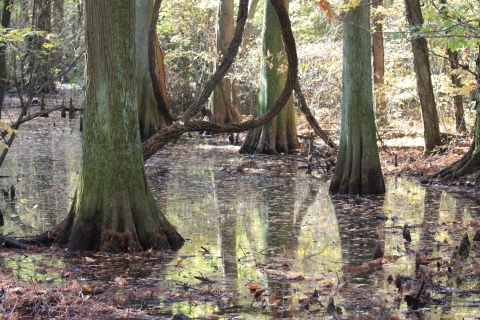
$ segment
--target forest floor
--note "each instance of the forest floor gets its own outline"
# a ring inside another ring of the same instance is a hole
[[[220,308],[227,308],[230,300],[235,293],[228,288],[217,285],[218,280],[205,277],[196,277],[200,285],[190,285],[185,282],[170,286],[155,286],[147,275],[166,269],[173,270],[182,269],[182,260],[173,252],[148,252],[112,255],[104,253],[71,254],[58,247],[42,248],[32,247],[27,251],[5,248],[1,246],[0,258],[30,259],[33,274],[48,275],[38,282],[33,275],[31,280],[19,279],[17,269],[10,267],[2,268],[0,275],[0,319],[48,319],[59,318],[84,319],[123,318],[162,319],[166,318],[155,314],[155,304],[165,304],[182,301],[193,307],[205,301],[213,302]],[[473,307],[478,306],[478,295],[480,291],[477,287],[480,277],[480,255],[476,254],[480,249],[476,241],[480,240],[480,236],[469,242],[457,239],[467,232],[472,236],[480,227],[478,220],[473,219],[466,224],[458,220],[446,225],[427,222],[411,227],[417,228],[419,233],[431,233],[441,229],[456,235],[456,242],[425,242],[421,249],[413,250],[404,239],[405,250],[402,254],[414,257],[416,272],[410,275],[389,274],[388,280],[391,285],[391,293],[387,298],[376,295],[369,286],[349,281],[359,275],[371,274],[395,262],[400,256],[385,256],[345,270],[337,282],[304,294],[304,299],[291,302],[289,306],[300,312],[301,317],[315,319],[321,318],[348,319],[395,319],[428,317],[429,305],[452,305],[451,295],[468,298],[473,296]],[[416,136],[397,139],[383,139],[386,149],[380,151],[384,174],[388,175],[413,177],[420,182],[428,182],[428,176],[460,157],[468,150],[468,143],[452,144],[431,155],[425,156]],[[277,310],[285,307],[285,300],[280,301],[275,294],[252,282],[244,285],[250,290],[252,306],[271,311],[269,317],[274,319]],[[254,167],[260,173],[264,168],[281,163],[283,156],[258,159],[253,167],[250,157],[234,166],[226,166],[221,170],[233,174],[243,174]],[[285,277],[285,281],[309,281],[300,274],[292,279],[293,269],[287,272],[288,264],[276,266],[279,277]],[[203,144],[227,145],[228,137],[220,136],[214,139],[204,139]],[[324,152],[324,159],[334,158],[335,154],[321,146],[318,152]],[[304,159],[308,148],[303,144],[298,156]],[[408,304],[408,311],[399,312],[399,306],[406,300]],[[341,306],[335,306],[335,294],[342,294]],[[179,313],[172,319],[189,319]],[[332,173],[320,169],[320,175]],[[211,314],[211,319],[222,318]],[[189,156],[180,152],[177,156]]]

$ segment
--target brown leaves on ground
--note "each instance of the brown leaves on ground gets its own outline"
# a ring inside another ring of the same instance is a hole
[[[422,179],[426,179],[430,176],[459,159],[468,151],[468,145],[460,145],[455,147],[441,148],[432,154],[425,154],[422,147],[387,147],[388,153],[379,148],[383,172],[385,175],[408,176],[414,177]],[[397,166],[395,166],[395,154],[397,158]]]
[[[8,319],[21,319],[25,316],[30,316],[34,315],[43,318],[72,318],[76,317],[81,318],[109,318],[140,317],[146,314],[140,310],[125,308],[119,308],[96,299],[89,294],[93,289],[87,284],[82,285],[75,280],[65,282],[63,285],[56,287],[44,287],[33,282],[29,283],[16,280],[11,274],[0,274],[0,286],[4,292],[3,303],[3,307],[11,315]]]

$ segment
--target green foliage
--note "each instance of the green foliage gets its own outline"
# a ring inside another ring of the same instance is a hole
[[[477,47],[480,43],[478,36],[480,30],[478,20],[480,13],[479,3],[477,1],[467,2],[455,0],[449,1],[445,4],[439,4],[431,3],[431,5],[425,7],[423,12],[425,22],[423,26],[416,31],[416,34],[433,38],[438,45],[443,44],[447,45],[449,49],[453,51],[458,50],[463,50],[468,47],[472,48]]]

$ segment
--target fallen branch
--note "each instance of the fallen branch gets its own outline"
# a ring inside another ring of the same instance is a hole
[[[5,247],[10,248],[21,249],[28,250],[29,248],[28,246],[22,243],[7,237],[0,234],[0,241]]]

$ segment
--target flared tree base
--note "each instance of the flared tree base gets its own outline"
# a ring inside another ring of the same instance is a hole
[[[122,207],[128,209],[121,212],[116,212],[115,215],[122,217],[113,223],[105,223],[105,221],[109,221],[109,217],[102,217],[100,212],[96,217],[95,221],[78,217],[87,215],[82,214],[82,210],[87,210],[81,205],[76,207],[76,196],[67,218],[63,222],[62,230],[56,239],[56,243],[60,245],[67,245],[69,251],[104,251],[112,253],[125,252],[137,252],[152,249],[156,250],[173,249],[177,249],[181,247],[184,242],[184,240],[173,225],[170,224],[156,206],[155,202],[145,205]]]

